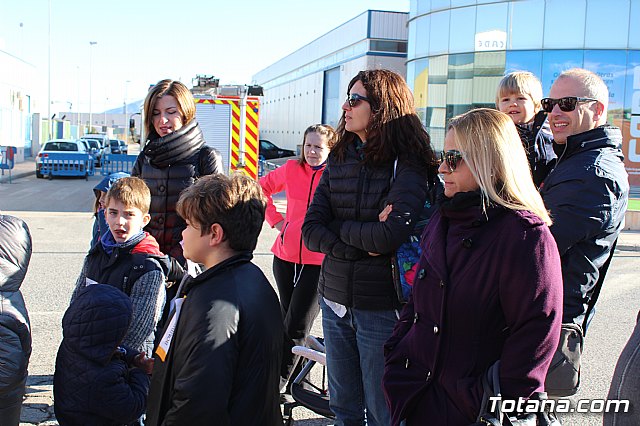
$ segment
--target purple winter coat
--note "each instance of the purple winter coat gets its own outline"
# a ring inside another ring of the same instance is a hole
[[[542,220],[530,212],[509,210],[501,207],[489,207],[485,216],[477,205],[461,210],[441,209],[435,213],[422,238],[422,254],[416,275],[412,298],[405,306],[392,336],[385,345],[385,370],[383,383],[394,426],[406,418],[409,425],[467,425],[475,421],[479,413],[483,392],[481,378],[489,366],[500,358],[500,383],[503,396],[511,398],[528,397],[534,392],[543,390],[546,373],[558,343],[562,313],[562,279],[559,255],[553,236]]]

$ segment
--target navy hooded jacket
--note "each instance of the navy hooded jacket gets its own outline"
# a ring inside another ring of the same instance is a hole
[[[117,349],[129,326],[132,316],[132,307],[129,297],[116,288],[108,285],[96,284],[82,289],[66,311],[63,318],[63,339],[57,354],[54,378],[54,405],[56,417],[60,425],[120,425],[132,422],[141,416],[145,409],[150,377],[138,368],[130,368],[122,355]]]

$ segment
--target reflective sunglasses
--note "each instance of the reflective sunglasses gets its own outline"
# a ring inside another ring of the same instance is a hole
[[[352,108],[358,105],[360,101],[363,101],[370,102],[368,98],[355,93],[354,93],[347,96],[346,100],[351,108]]]
[[[578,103],[585,102],[597,101],[597,99],[582,97],[564,97],[559,99],[549,98],[543,98],[541,101],[541,106],[544,111],[550,114],[556,104],[559,106],[560,110],[566,112],[573,111]]]
[[[446,163],[450,173],[451,172],[455,171],[457,167],[459,162],[463,159],[461,152],[457,150],[447,150],[449,151],[444,151],[440,153],[440,163]]]

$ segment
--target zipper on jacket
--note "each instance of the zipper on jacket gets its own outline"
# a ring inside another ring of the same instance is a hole
[[[548,179],[550,175],[554,172],[561,160],[564,156],[566,152],[567,146],[567,144],[565,143],[563,152],[561,154],[557,159],[553,168],[548,174],[543,181],[540,187],[540,189],[543,189],[544,188],[544,184]]]
[[[306,210],[307,212],[310,205],[310,202],[312,195],[313,184],[317,173],[318,173],[318,170],[317,170],[313,172],[311,182],[309,187],[307,203],[306,204]],[[302,233],[300,234],[299,249],[299,264],[302,264],[302,258],[303,240]]]
[[[287,229],[289,225],[289,222],[287,221],[282,229],[282,230],[280,234],[281,244],[284,245],[284,236]]]

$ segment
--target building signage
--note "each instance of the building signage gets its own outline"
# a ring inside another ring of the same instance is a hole
[[[475,38],[475,51],[485,51],[506,50],[507,43],[506,45],[507,36],[506,32],[498,30],[476,33]]]

